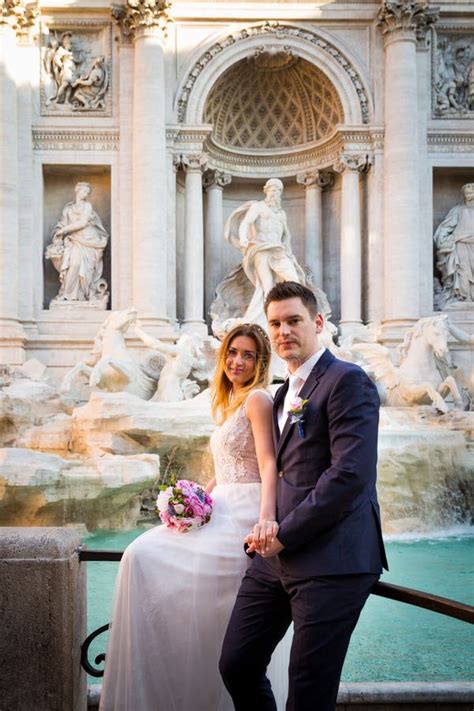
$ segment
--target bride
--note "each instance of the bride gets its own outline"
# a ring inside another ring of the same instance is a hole
[[[262,328],[254,324],[242,324],[228,333],[221,344],[212,390],[212,414],[218,425],[210,440],[216,475],[205,490],[212,493],[213,511],[210,522],[201,528],[187,533],[177,533],[161,525],[139,536],[126,550],[119,569],[100,705],[100,711],[230,711],[234,708],[218,672],[218,661],[226,627],[247,562],[242,541],[253,525],[261,546],[268,546],[279,530],[275,521],[276,493],[276,476],[272,434],[272,398],[266,389],[269,369],[270,343]],[[281,646],[274,656],[268,673],[280,708],[284,707],[288,655]]]

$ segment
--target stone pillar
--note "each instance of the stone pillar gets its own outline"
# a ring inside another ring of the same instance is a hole
[[[361,218],[359,184],[359,173],[368,168],[368,157],[364,155],[342,155],[335,165],[334,170],[342,174],[341,221],[340,260],[341,312],[340,328],[342,335],[348,335],[358,329],[362,323],[361,314],[362,257],[361,234]]]
[[[37,11],[18,0],[5,0],[0,15],[0,363],[21,364],[24,359],[24,332],[19,320],[19,287],[21,270],[19,243],[19,195],[18,172],[18,128],[16,72],[17,52],[16,40],[18,35],[25,33],[34,21]]]
[[[425,31],[434,20],[436,14],[427,8],[427,3],[413,0],[384,0],[378,14],[378,23],[382,28],[385,52],[385,128],[384,151],[384,261],[385,265],[384,302],[384,321],[391,327],[404,328],[420,316],[419,295],[420,272],[419,261],[419,208],[418,121],[416,41],[416,30]]]
[[[167,215],[165,105],[166,101],[163,50],[167,24],[170,20],[167,12],[170,2],[160,2],[145,4],[129,1],[122,10],[115,10],[115,16],[121,25],[123,34],[131,37],[134,44],[133,100],[133,153],[132,166],[133,182],[132,193],[133,285],[132,290],[134,306],[138,309],[141,318],[149,325],[163,325],[167,323],[167,234],[166,229]]]
[[[203,335],[207,335],[207,328],[204,322],[204,236],[203,213],[202,173],[207,157],[205,153],[181,155],[181,161],[186,173],[185,180],[185,218],[184,293],[184,317],[182,329],[186,332],[197,332]]]
[[[314,286],[323,289],[323,241],[322,208],[322,189],[331,184],[331,177],[329,173],[324,173],[316,170],[299,174],[296,178],[297,182],[305,187],[305,264],[311,271],[313,275]]]
[[[80,665],[80,647],[86,636],[86,566],[80,563],[77,551],[80,541],[78,533],[66,528],[0,528],[0,605],[2,621],[2,633],[0,637],[0,657],[2,661],[2,672],[0,676],[0,696],[2,708],[35,711],[42,709],[68,709],[76,711],[87,711],[86,675]]]
[[[231,175],[217,170],[207,170],[203,177],[203,184],[206,190],[207,198],[205,221],[205,261],[204,270],[205,292],[205,312],[207,312],[212,302],[215,290],[221,278],[222,254],[222,248],[224,237],[223,202],[223,190],[225,186],[230,184],[232,179]]]

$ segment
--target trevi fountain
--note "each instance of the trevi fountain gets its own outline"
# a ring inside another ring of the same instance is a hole
[[[262,299],[273,283],[289,278],[313,286],[325,317],[323,344],[337,356],[358,363],[377,384],[382,402],[378,478],[385,533],[423,532],[470,521],[473,494],[474,192],[474,13],[468,2],[372,2],[216,3],[126,1],[120,4],[5,0],[0,18],[0,141],[2,149],[0,168],[0,524],[28,526],[75,525],[86,530],[131,528],[153,514],[152,497],[158,486],[179,475],[205,482],[212,471],[208,443],[211,430],[209,390],[219,339],[237,321],[265,323]],[[272,367],[274,389],[286,374],[275,357]]]

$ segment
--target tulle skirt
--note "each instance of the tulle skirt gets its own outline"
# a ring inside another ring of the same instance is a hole
[[[243,550],[243,539],[257,520],[259,512],[260,484],[218,484],[212,493],[214,505],[211,521],[200,529],[186,533],[177,533],[163,526],[158,526],[140,536],[125,551],[118,574],[100,707],[101,711],[233,711],[233,705],[218,673],[218,663],[225,631],[248,560]],[[274,653],[269,673],[279,710],[285,708],[290,638],[288,634]]]

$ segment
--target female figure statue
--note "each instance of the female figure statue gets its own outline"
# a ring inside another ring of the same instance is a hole
[[[108,241],[108,234],[104,227],[100,218],[87,199],[92,189],[90,183],[78,182],[75,187],[76,199],[72,202],[67,203],[63,209],[60,221],[53,230],[51,243],[46,249],[46,258],[51,259],[59,274],[61,286],[58,295],[53,301],[102,301],[106,301],[107,282],[102,278],[103,264],[103,253]]]

